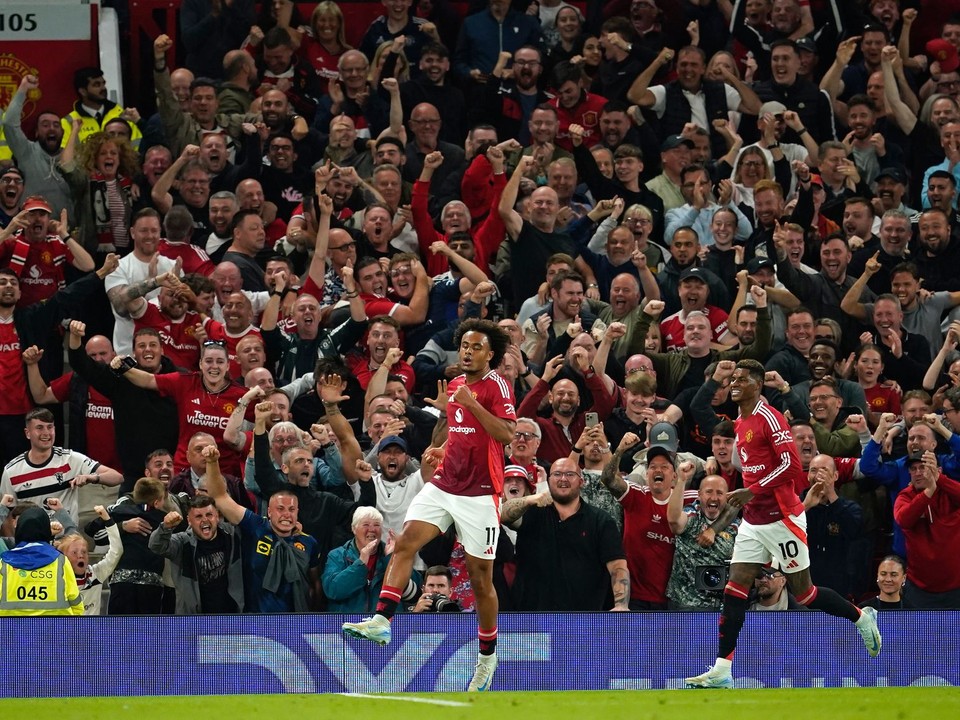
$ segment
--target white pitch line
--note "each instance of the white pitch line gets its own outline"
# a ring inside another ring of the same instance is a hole
[[[340,693],[342,696],[349,697],[366,699],[389,700],[453,707],[469,707],[471,703],[466,703],[454,701],[432,699],[390,695],[381,695],[358,693]]]

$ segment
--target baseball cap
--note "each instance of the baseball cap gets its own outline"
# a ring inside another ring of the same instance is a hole
[[[647,456],[649,460],[655,448],[660,448],[670,453],[675,453],[679,445],[679,441],[676,427],[672,423],[664,422],[659,422],[654,424],[649,433],[648,438],[650,445]]]
[[[12,174],[19,176],[21,180],[25,179],[22,171],[18,166],[10,165],[0,170],[0,177]]]
[[[408,453],[408,445],[404,439],[395,435],[391,435],[381,439],[378,448],[378,452],[384,452],[389,446],[394,445],[398,446],[403,452]]]
[[[785,105],[777,101],[769,101],[762,104],[760,110],[760,115],[762,116],[768,113],[775,116],[777,115],[781,115],[787,111],[787,109]]]
[[[524,480],[528,487],[532,492],[536,487],[536,479],[531,477],[530,472],[524,466],[513,464],[505,466],[504,473],[504,480],[511,478],[516,478]]]
[[[691,278],[707,283],[706,275],[703,269],[699,267],[691,267],[682,271],[679,276],[678,282],[682,282],[687,279]]]
[[[680,135],[669,135],[663,142],[661,149],[662,153],[677,148],[681,146],[685,146],[689,149],[694,149],[695,147],[693,141]]]
[[[757,256],[748,261],[746,268],[749,274],[753,274],[763,269],[775,270],[775,264],[771,259]]]
[[[765,564],[760,569],[760,575],[764,577],[773,577],[778,574],[783,574],[781,569],[779,567],[775,567],[771,564]]]
[[[811,173],[810,180],[811,184],[817,185],[822,188],[824,187],[824,183],[820,174],[816,173]]]
[[[960,65],[960,58],[956,47],[946,40],[940,39],[935,39],[928,42],[925,47],[928,55],[939,64],[942,72],[954,72]]]
[[[41,210],[46,212],[52,214],[52,208],[45,198],[41,196],[32,196],[26,200],[22,207],[22,211],[27,212],[34,210]]]
[[[900,167],[893,166],[881,170],[875,179],[878,181],[883,178],[889,178],[900,184],[906,184],[907,181],[905,172]]]
[[[915,452],[908,455],[906,459],[905,466],[908,467],[915,463],[919,462],[923,462],[923,452]]]
[[[816,54],[819,52],[816,44],[813,39],[808,36],[805,36],[795,41],[795,45],[799,51],[804,51]]]

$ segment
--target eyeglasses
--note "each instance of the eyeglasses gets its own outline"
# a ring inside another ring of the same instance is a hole
[[[549,477],[556,479],[564,478],[570,480],[582,477],[579,472],[571,471],[554,471],[549,474]]]
[[[644,218],[626,218],[626,224],[635,225],[648,226],[653,224],[651,219]]]
[[[23,185],[24,183],[23,179],[16,177],[4,177],[0,179],[0,183],[6,184],[19,185]]]
[[[745,161],[741,163],[741,167],[760,167],[766,164],[762,161]]]
[[[531,441],[529,440],[539,437],[534,433],[525,432],[519,431],[514,432],[514,439],[521,439],[527,441]]]
[[[408,266],[400,266],[390,271],[390,277],[397,277],[412,274],[412,269]]]
[[[351,249],[356,247],[357,243],[355,242],[348,242],[336,247],[329,246],[330,251],[347,251]]]
[[[537,66],[541,64],[538,60],[515,60],[513,64],[515,68],[516,67],[532,67]]]
[[[817,403],[825,402],[831,399],[837,398],[840,396],[833,394],[823,394],[825,395],[811,396],[809,397],[809,401],[811,405]]]

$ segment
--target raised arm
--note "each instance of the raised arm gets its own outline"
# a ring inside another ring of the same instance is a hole
[[[894,68],[894,64],[899,55],[897,49],[891,45],[882,49],[881,60],[881,69],[883,76],[883,90],[885,103],[898,127],[906,134],[910,135],[915,127],[918,120],[917,114],[903,101],[898,85]]]
[[[341,395],[342,378],[336,374],[323,377],[319,385],[320,397],[325,410],[326,419],[340,443],[340,451],[344,476],[349,484],[354,484],[359,478],[357,463],[362,460],[362,453],[359,443],[349,422],[340,411],[339,404],[351,398]]]
[[[240,453],[243,449],[245,444],[245,438],[241,429],[247,408],[251,402],[258,403],[264,394],[264,390],[259,386],[255,386],[246,392],[238,402],[228,419],[224,431],[223,440],[225,444]]]
[[[525,173],[536,164],[536,160],[531,156],[522,156],[501,195],[498,211],[504,223],[507,234],[511,241],[516,241],[522,229],[523,219],[514,208],[516,204],[521,180]]]
[[[120,371],[123,377],[134,385],[141,388],[157,391],[158,387],[155,375],[134,367],[130,367],[123,362],[130,359],[130,356],[124,355],[118,355],[111,360],[110,364],[111,370]]]
[[[408,306],[398,305],[392,315],[401,325],[406,326],[417,325],[425,321],[429,310],[429,293],[431,281],[422,263],[418,260],[413,260],[410,265],[416,280],[413,293]]]
[[[636,434],[629,432],[624,435],[615,451],[601,473],[600,481],[618,501],[627,491],[628,487],[626,482],[619,474],[619,468],[621,460],[626,450],[638,444],[640,440]]]
[[[41,375],[38,364],[44,353],[43,350],[34,345],[25,349],[22,354],[22,360],[26,368],[29,389],[34,402],[39,405],[50,405],[59,403],[51,388],[44,380]]]
[[[205,480],[208,494],[213,498],[218,509],[227,521],[235,525],[240,524],[247,510],[237,503],[229,494],[226,481],[221,472],[219,464],[219,450],[215,444],[203,448],[202,452],[206,465]]]
[[[156,209],[162,214],[166,214],[173,206],[173,198],[170,192],[177,177],[182,168],[190,161],[199,157],[200,147],[191,144],[186,146],[179,156],[161,176],[151,190],[151,198]]]
[[[880,265],[878,260],[879,250],[866,261],[864,272],[860,275],[846,293],[840,306],[845,313],[863,322],[869,322],[864,304],[859,301],[870,278],[880,270]]]
[[[649,86],[653,79],[660,70],[671,62],[674,56],[673,50],[666,46],[660,52],[656,58],[638,75],[627,92],[627,97],[630,102],[644,108],[653,106],[656,101],[654,94],[649,90]]]
[[[677,469],[677,480],[672,490],[667,507],[667,517],[669,525],[675,536],[679,536],[686,527],[689,517],[683,510],[685,492],[693,478],[694,467],[691,462],[685,461]]]
[[[932,362],[925,372],[922,383],[923,388],[932,394],[937,388],[937,384],[943,367],[947,358],[957,347],[960,336],[960,325],[955,322],[950,325],[946,334],[942,345]]]

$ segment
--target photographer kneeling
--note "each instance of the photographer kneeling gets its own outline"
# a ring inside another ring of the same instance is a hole
[[[422,593],[416,604],[409,606],[409,612],[461,612],[461,607],[457,601],[450,598],[452,575],[448,567],[444,565],[436,565],[428,568],[424,574],[425,579],[422,589]]]

